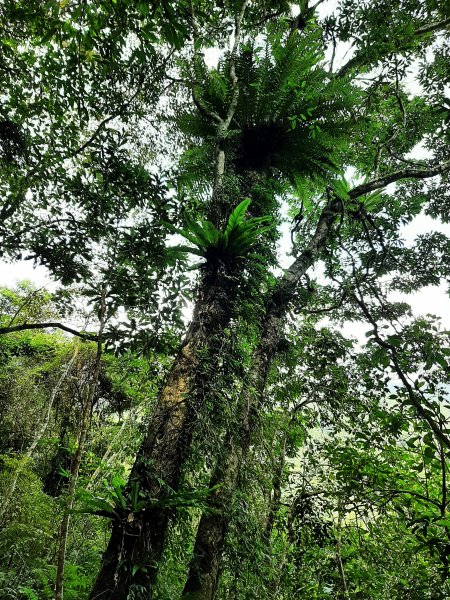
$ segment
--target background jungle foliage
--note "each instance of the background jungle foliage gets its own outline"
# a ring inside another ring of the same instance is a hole
[[[448,285],[450,242],[440,226],[449,222],[449,2],[407,0],[318,2],[166,0],[4,0],[0,6],[0,258],[11,262],[27,260],[46,267],[54,282],[50,291],[26,281],[0,291],[0,600],[175,600],[325,600],[450,599],[449,424],[450,334],[433,314],[414,315],[404,297],[425,287]],[[366,327],[365,344],[347,334],[353,321]],[[406,224],[419,231],[414,241],[405,240]],[[435,219],[436,231],[424,229],[425,216]]]

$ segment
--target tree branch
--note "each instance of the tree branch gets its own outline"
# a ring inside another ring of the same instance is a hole
[[[203,101],[201,97],[197,94],[196,87],[200,87],[200,84],[197,78],[196,68],[196,64],[204,60],[200,54],[198,42],[199,34],[195,16],[195,11],[192,1],[190,7],[190,12],[192,20],[193,40],[193,55],[194,77],[192,88],[192,98],[195,105],[199,111],[203,116],[212,120],[219,126],[222,124],[222,119],[219,114],[218,114],[207,106]]]
[[[378,189],[383,188],[390,184],[403,179],[424,179],[433,177],[450,171],[450,160],[443,163],[424,169],[417,169],[407,168],[391,173],[355,187],[349,193],[350,198],[356,198]]]
[[[235,62],[236,54],[238,50],[241,38],[241,26],[245,12],[250,0],[243,0],[240,12],[235,21],[235,28],[234,41],[230,55],[230,73],[232,96],[225,119],[218,118],[217,127],[215,168],[212,197],[216,199],[222,186],[222,182],[225,169],[225,153],[221,145],[222,139],[228,129],[237,107],[239,94],[239,89],[238,80],[235,69]]]
[[[290,301],[296,286],[309,267],[313,264],[317,257],[318,252],[321,250],[331,230],[331,228],[337,216],[341,213],[342,205],[340,200],[331,200],[325,206],[320,216],[314,233],[306,247],[300,255],[285,272],[279,280],[272,296],[272,303],[280,307],[280,302],[286,303]]]
[[[339,78],[345,76],[352,69],[366,64],[366,53],[364,52],[357,53],[345,64],[336,72],[335,77]],[[419,36],[444,29],[448,27],[450,23],[450,17],[440,21],[422,26],[414,31],[413,36]]]
[[[139,82],[135,91],[128,99],[125,103],[121,105],[119,109],[114,113],[104,118],[98,125],[96,129],[90,137],[78,148],[69,154],[68,157],[74,157],[83,152],[86,148],[90,146],[91,144],[110,121],[118,117],[122,116],[128,109],[136,98],[140,92],[144,83],[144,77],[141,77]]]
[[[414,497],[416,497],[428,503],[430,503],[440,508],[440,503],[436,500],[434,500],[424,495],[417,492],[406,490],[382,490],[383,493],[388,493],[392,495],[392,497],[403,494],[410,495]]]
[[[450,24],[450,17],[447,18],[440,21],[423,26],[415,30],[415,35],[421,35],[432,32],[447,28]]]
[[[0,327],[0,335],[19,331],[28,330],[50,328],[55,328],[60,329],[78,337],[88,340],[93,341],[98,341],[98,335],[77,331],[72,328],[57,322],[47,322],[45,323],[40,323],[30,324],[26,323],[7,327]]]
[[[256,28],[264,24],[270,20],[271,19],[279,17],[283,15],[286,11],[282,8],[281,10],[267,14],[267,15],[252,25]]]
[[[285,272],[283,276],[279,279],[270,299],[264,320],[260,347],[259,351],[266,355],[266,360],[274,352],[274,348],[270,348],[279,335],[275,331],[280,327],[279,320],[283,318],[292,299],[300,279],[314,262],[329,236],[333,224],[338,215],[342,214],[342,202],[335,198],[328,201],[319,218],[314,234],[306,247],[300,255]],[[426,169],[416,169],[406,168],[381,177],[356,187],[348,193],[350,198],[354,199],[370,192],[384,187],[401,179],[414,178],[418,179],[434,177],[450,170],[450,161]]]
[[[92,143],[98,136],[108,123],[122,114],[124,110],[120,110],[105,118],[100,122],[95,130],[89,138],[80,146],[75,150],[69,153],[67,157],[74,157],[84,152],[84,150],[92,144]]]
[[[236,20],[235,29],[235,37],[230,57],[230,75],[232,86],[232,98],[228,110],[227,115],[222,125],[222,129],[223,131],[227,130],[235,113],[238,101],[239,91],[238,81],[235,69],[235,62],[236,54],[238,50],[241,38],[241,27],[246,8],[249,3],[249,0],[244,0],[239,14]]]

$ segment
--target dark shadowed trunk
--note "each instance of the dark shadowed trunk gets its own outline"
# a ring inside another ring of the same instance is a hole
[[[230,519],[228,508],[231,504],[232,496],[237,484],[241,463],[249,447],[255,414],[264,389],[269,369],[275,355],[283,330],[284,320],[301,278],[307,270],[317,259],[330,234],[333,223],[341,209],[341,202],[336,200],[328,202],[321,214],[314,234],[305,250],[291,266],[280,280],[272,295],[262,324],[259,344],[255,352],[251,369],[241,401],[240,425],[237,432],[230,431],[212,478],[211,486],[218,485],[220,490],[211,501],[213,512],[209,514],[203,514],[200,520],[188,577],[183,593],[183,600],[212,600],[215,596],[219,579],[221,559]]]
[[[214,343],[230,321],[236,290],[227,268],[220,264],[208,268],[202,280],[193,320],[171,369],[159,394],[158,401],[145,438],[131,473],[128,494],[129,498],[131,482],[136,482],[146,502],[145,509],[133,513],[131,508],[124,517],[114,522],[110,541],[104,554],[101,569],[90,596],[90,600],[123,600],[133,590],[133,598],[151,598],[157,574],[157,568],[165,543],[171,509],[165,503],[165,498],[178,487],[182,466],[188,453],[197,411],[202,405],[204,392],[202,382],[205,376],[200,366],[206,361],[214,360]]]

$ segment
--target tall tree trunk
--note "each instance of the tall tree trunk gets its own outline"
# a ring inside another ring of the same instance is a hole
[[[64,514],[61,521],[59,535],[59,544],[57,560],[57,567],[55,583],[55,600],[63,600],[63,594],[65,559],[70,515],[73,508],[78,477],[80,467],[89,425],[89,421],[93,403],[97,389],[101,366],[102,344],[102,336],[105,323],[106,313],[106,287],[103,285],[102,290],[100,312],[100,322],[98,335],[97,348],[93,371],[90,383],[87,387],[84,402],[76,451],[71,466],[71,471],[65,504]]]
[[[269,369],[275,355],[283,330],[285,317],[301,278],[317,259],[331,232],[333,223],[341,210],[341,202],[337,200],[330,200],[322,211],[315,232],[306,248],[281,278],[270,299],[261,327],[260,340],[255,352],[246,387],[242,395],[240,425],[237,432],[228,432],[224,450],[219,458],[211,483],[211,487],[217,485],[219,490],[214,496],[211,503],[214,510],[210,513],[202,515],[198,528],[193,555],[182,597],[187,600],[212,600],[215,596],[219,579],[220,565],[226,536],[230,519],[229,508],[238,479],[241,463],[249,447],[254,420],[252,417],[257,410],[259,402],[264,390]]]
[[[130,476],[130,487],[133,481],[147,501],[145,509],[114,522],[110,541],[104,554],[100,571],[90,596],[90,600],[124,600],[132,589],[136,598],[150,598],[154,588],[158,565],[165,543],[171,508],[165,504],[165,498],[178,488],[182,467],[187,456],[197,415],[204,402],[205,367],[211,368],[215,346],[220,335],[232,317],[234,300],[237,291],[228,269],[219,263],[205,273],[200,289],[193,319],[177,356],[159,394],[154,414]]]
[[[233,301],[236,295],[236,287],[223,263],[212,267],[208,265],[199,291],[193,319],[177,356],[159,394],[157,404],[145,438],[130,475],[128,493],[133,483],[144,492],[148,505],[137,515],[131,512],[126,519],[116,520],[113,524],[111,538],[103,557],[99,573],[90,595],[90,600],[125,600],[132,588],[134,598],[148,599],[152,596],[157,575],[158,565],[164,547],[169,521],[169,508],[164,502],[165,494],[178,488],[182,467],[190,446],[197,410],[202,408],[205,399],[203,387],[205,376],[201,371],[202,357],[214,351],[212,341],[220,335],[233,317]],[[237,108],[239,93],[239,85],[235,63],[241,40],[243,18],[250,0],[243,0],[235,17],[234,33],[229,59],[230,102],[225,115],[221,116],[215,112],[203,101],[196,80],[192,88],[193,101],[200,113],[214,124],[216,131],[216,146],[212,198],[208,214],[216,227],[221,225],[225,216],[229,214],[229,204],[224,192],[225,152],[222,145]],[[204,63],[197,41],[199,36],[194,4],[190,6],[194,44],[193,66]]]

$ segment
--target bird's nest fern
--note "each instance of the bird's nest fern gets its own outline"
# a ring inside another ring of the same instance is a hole
[[[171,248],[174,252],[182,254],[189,253],[203,258],[206,262],[201,264],[212,265],[220,262],[224,264],[234,262],[239,259],[250,258],[258,260],[265,260],[261,256],[253,252],[259,237],[265,232],[271,230],[273,226],[270,222],[273,218],[269,216],[255,217],[243,220],[251,200],[245,198],[231,213],[224,231],[218,230],[213,223],[207,220],[186,218],[186,226],[181,229],[171,227],[172,231],[180,235],[193,244],[193,246],[181,245]]]
[[[294,36],[283,42],[275,36],[269,38],[264,46],[245,46],[237,61],[236,70],[239,82],[238,102],[230,128],[222,142],[229,160],[238,172],[248,170],[270,172],[295,185],[297,179],[302,177],[325,178],[337,170],[338,155],[348,142],[347,132],[357,91],[345,80],[333,80],[321,65],[321,57],[314,48],[314,31],[308,35]],[[182,114],[179,119],[180,128],[197,144],[196,153],[191,153],[192,163],[188,159],[184,166],[191,169],[191,180],[198,180],[213,154],[215,125],[204,112]],[[202,83],[196,87],[201,93],[203,106],[220,115],[225,115],[232,95],[228,75],[229,68],[228,57],[224,57],[217,70],[208,71],[203,65],[196,65],[195,80]]]

